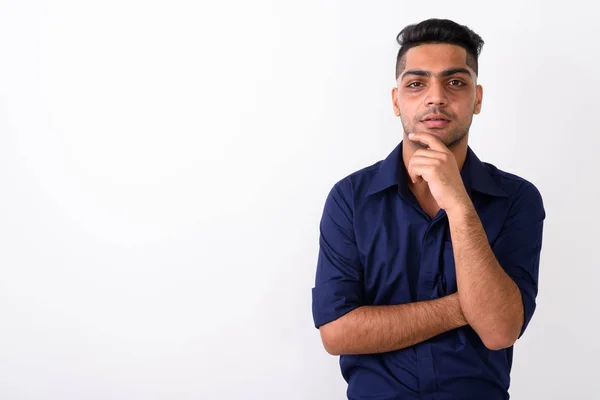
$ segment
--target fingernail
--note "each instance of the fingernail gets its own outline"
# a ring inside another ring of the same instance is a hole
[[[408,136],[410,138],[412,138],[416,135],[414,133],[410,133]]]

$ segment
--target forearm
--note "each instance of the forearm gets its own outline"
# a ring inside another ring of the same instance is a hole
[[[517,338],[523,323],[523,308],[520,291],[515,283],[506,273],[498,262],[490,246],[486,233],[474,208],[470,205],[448,214],[456,268],[457,285],[461,308],[468,323],[478,334],[487,347],[493,349],[498,349],[510,346]]]
[[[397,350],[414,345],[444,332],[463,326],[467,324],[460,307],[460,303],[457,293],[438,299],[398,305],[380,306],[365,306],[357,308],[340,318],[325,325],[320,328],[324,344],[328,352],[335,355],[346,354],[367,354],[387,352]]]

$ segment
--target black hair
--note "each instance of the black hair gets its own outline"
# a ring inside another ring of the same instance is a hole
[[[444,43],[457,45],[464,48],[467,53],[467,57],[466,64],[478,75],[478,58],[484,44],[483,39],[468,27],[447,19],[438,19],[432,18],[419,23],[406,26],[397,36],[396,40],[400,46],[396,62],[396,80],[405,67],[405,54],[409,49],[423,44],[432,43]]]

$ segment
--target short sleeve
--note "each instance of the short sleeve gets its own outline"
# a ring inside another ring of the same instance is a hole
[[[340,181],[335,185],[327,196],[320,224],[319,248],[316,272],[315,285],[312,291],[312,308],[314,323],[317,328],[340,317],[362,305],[364,296],[363,274],[353,228],[352,191],[348,181]]]
[[[546,215],[541,195],[535,186],[526,182],[519,192],[515,201],[510,209],[500,234],[493,244],[492,249],[499,263],[520,289],[524,310],[524,322],[519,337],[523,335],[535,311],[538,286],[539,267],[543,233],[543,226]]]

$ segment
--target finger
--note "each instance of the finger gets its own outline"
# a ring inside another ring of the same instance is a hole
[[[446,161],[448,156],[448,153],[435,150],[431,149],[417,149],[411,158],[411,160],[415,157],[420,157],[440,160],[441,161]]]
[[[408,135],[408,138],[413,141],[422,143],[423,144],[429,146],[430,149],[445,152],[449,151],[448,149],[439,138],[429,133],[423,133],[412,133]]]
[[[427,166],[423,165],[415,165],[410,168],[408,172],[409,176],[413,183],[417,184],[427,180],[427,177],[425,176],[428,172],[427,170]]]
[[[407,170],[407,172],[413,183],[419,183],[423,181],[423,180],[428,181],[428,177],[438,161],[439,160],[422,157],[412,157]]]
[[[421,183],[423,180],[422,176],[417,173],[412,171],[408,171],[408,174],[411,181],[415,184]]]
[[[433,153],[437,153],[432,156],[419,154],[415,153],[411,158],[409,162],[409,166],[414,165],[428,166],[437,167],[443,166],[446,160],[445,153],[435,152]]]

